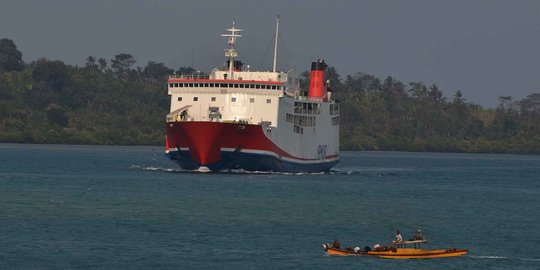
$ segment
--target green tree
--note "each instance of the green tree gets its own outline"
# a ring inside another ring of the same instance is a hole
[[[0,40],[0,75],[4,71],[21,71],[24,67],[24,63],[22,59],[22,54],[17,48],[13,41],[9,39],[5,38]]]
[[[70,79],[70,75],[68,71],[68,67],[61,61],[50,61],[46,59],[39,59],[35,64],[35,66],[32,72],[32,78],[36,81],[43,84],[52,90],[59,91]]]
[[[179,67],[175,72],[179,75],[190,75],[194,74],[197,70],[191,67],[181,66],[183,67]]]
[[[98,60],[99,70],[103,72],[107,67],[107,60],[104,58],[99,58]]]
[[[96,69],[97,67],[96,61],[96,57],[90,56],[89,55],[86,59],[86,65],[85,63],[86,67],[87,67],[91,69]]]
[[[56,124],[62,127],[63,127],[67,126],[69,119],[65,108],[56,104],[51,104],[47,107],[46,112],[47,118],[51,123]]]
[[[137,62],[131,54],[127,54],[123,53],[121,54],[115,55],[114,59],[111,60],[111,66],[114,71],[118,74],[121,75],[126,75],[130,68]]]
[[[162,63],[157,63],[153,61],[150,61],[146,66],[143,71],[142,73],[145,79],[154,82],[164,82],[168,76],[172,74],[173,70],[172,69],[167,67]]]

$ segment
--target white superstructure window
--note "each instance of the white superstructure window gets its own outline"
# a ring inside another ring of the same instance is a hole
[[[211,101],[216,101],[216,97],[211,97]]]
[[[231,102],[236,102],[236,97],[232,97],[231,100]]]
[[[182,97],[178,97],[177,101],[178,99],[178,101],[182,101]]]
[[[266,99],[266,103],[270,104],[271,103],[271,99]]]
[[[193,97],[193,101],[198,101],[198,97]]]
[[[255,102],[255,98],[250,98],[250,103],[254,103]]]

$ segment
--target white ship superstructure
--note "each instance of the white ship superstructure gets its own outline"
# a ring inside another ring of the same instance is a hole
[[[250,171],[266,171],[311,172],[328,170],[339,161],[339,107],[333,98],[324,80],[325,63],[321,60],[312,63],[309,95],[302,97],[297,74],[293,71],[282,72],[276,70],[276,54],[272,71],[260,71],[244,70],[242,62],[236,60],[238,54],[235,48],[237,38],[241,37],[240,30],[234,26],[227,30],[228,47],[225,51],[227,66],[222,69],[215,69],[205,76],[198,73],[171,76],[168,81],[168,92],[171,97],[171,110],[167,117],[167,155],[184,169],[196,169],[203,166],[211,170],[243,169]],[[277,21],[275,53],[277,52],[277,33],[280,25]]]

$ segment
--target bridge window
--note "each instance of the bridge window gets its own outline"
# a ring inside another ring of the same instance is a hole
[[[238,88],[239,86],[239,84],[234,84],[234,88]]]
[[[240,84],[239,87],[240,88],[244,88],[244,84]]]
[[[227,84],[222,83],[221,85],[220,83],[220,87],[225,88],[227,88]]]
[[[209,85],[210,87],[214,87],[214,83],[210,83]]]
[[[172,88],[174,84],[173,83],[169,83],[169,87],[171,87]]]
[[[256,89],[260,89],[260,85],[256,85],[255,87]]]
[[[277,87],[274,85],[272,85],[271,89],[274,90],[276,90]]]
[[[209,85],[210,84],[206,83],[205,82],[204,87],[209,87]]]
[[[340,120],[339,121],[339,116],[335,116],[334,118],[333,116],[331,120],[332,124],[333,125],[338,125]]]

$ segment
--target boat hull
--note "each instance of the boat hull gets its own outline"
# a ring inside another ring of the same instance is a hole
[[[455,257],[462,256],[468,253],[468,250],[449,249],[445,250],[428,250],[408,248],[398,248],[393,250],[385,251],[379,251],[357,252],[348,250],[338,249],[322,245],[328,255],[335,256],[360,256],[375,257],[393,259],[425,259],[434,258]]]
[[[239,123],[205,122],[169,122],[166,127],[167,137],[166,155],[183,169],[188,170],[195,170],[201,167],[205,167],[212,171],[236,170],[259,171],[290,172],[294,173],[303,172],[321,172],[328,171],[339,162],[338,156],[327,156],[323,159],[311,158],[302,158],[293,156],[273,142],[266,136],[262,126]]]
[[[383,251],[379,252],[373,251],[367,252],[366,256],[374,256],[382,258],[401,259],[421,259],[434,258],[455,257],[462,256],[468,253],[468,250],[446,249],[448,250],[427,250],[408,248],[397,248],[396,251]]]

